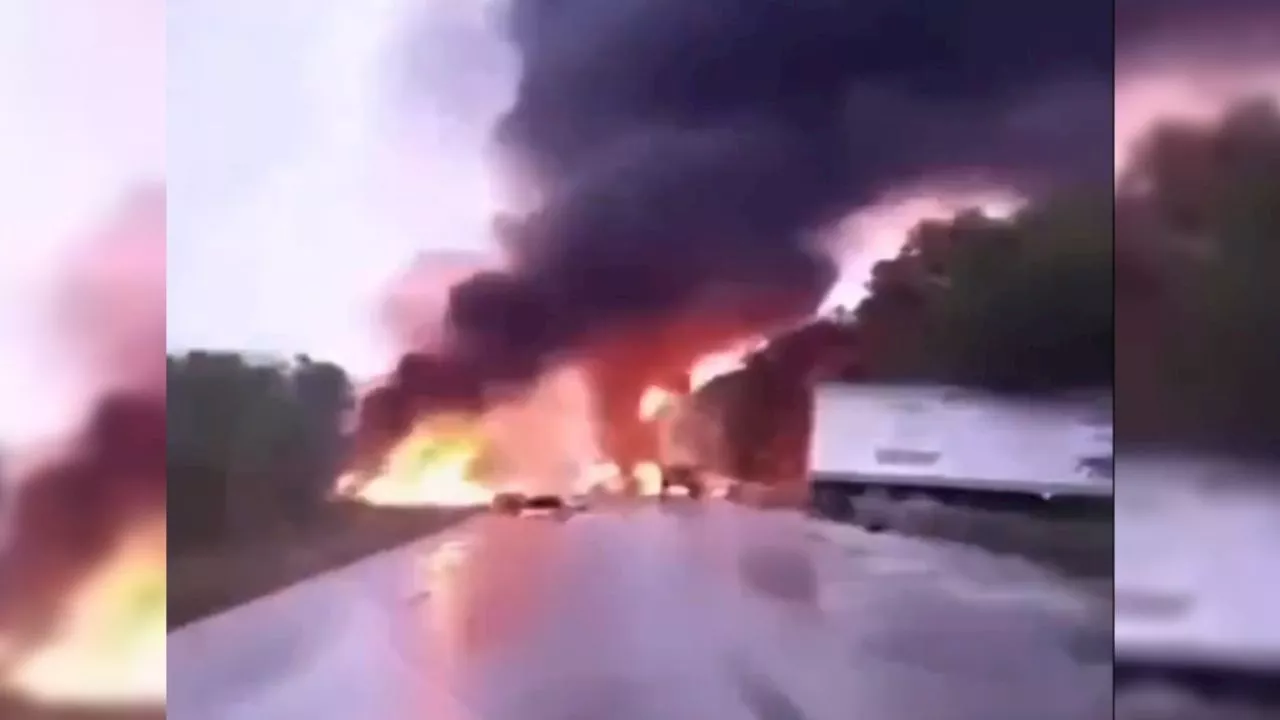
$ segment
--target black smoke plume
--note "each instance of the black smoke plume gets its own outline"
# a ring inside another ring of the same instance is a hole
[[[518,52],[522,70],[515,103],[497,129],[498,140],[545,194],[542,206],[507,229],[514,269],[480,275],[454,288],[449,311],[450,341],[442,351],[405,357],[391,383],[366,404],[363,444],[376,448],[403,432],[408,421],[442,403],[479,405],[568,358],[583,362],[595,378],[606,426],[633,424],[636,404],[645,385],[662,382],[720,343],[811,315],[837,275],[823,244],[823,229],[885,192],[927,182],[973,181],[1017,187],[1029,194],[1063,183],[1110,179],[1113,169],[1111,130],[1116,8],[1112,0],[947,0],[513,0],[505,28]],[[1137,42],[1164,23],[1202,16],[1201,3],[1121,0],[1124,31]],[[605,449],[622,461],[637,453],[617,439]]]
[[[67,600],[84,578],[106,560],[118,542],[139,525],[164,515],[166,499],[164,357],[164,256],[166,197],[164,186],[148,186],[131,193],[104,225],[93,232],[64,277],[57,323],[62,349],[91,381],[94,393],[83,421],[56,451],[23,471],[19,487],[12,467],[4,468],[4,544],[0,551],[0,636],[14,645],[11,656],[0,658],[0,687],[9,681],[7,662],[21,662],[23,655],[55,633]],[[47,382],[65,381],[51,374]]]

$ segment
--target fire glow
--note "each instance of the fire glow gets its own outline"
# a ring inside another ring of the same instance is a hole
[[[339,479],[337,491],[371,505],[459,507],[482,506],[492,501],[497,492],[475,480],[475,469],[485,446],[477,419],[460,416],[428,418],[418,424],[414,431],[395,445],[386,458],[383,472],[353,491],[354,477],[348,476]]]
[[[163,454],[164,409],[163,366],[166,199],[163,186],[147,184],[129,192],[102,225],[94,225],[53,274],[52,307],[33,302],[35,308],[53,312],[48,332],[58,357],[69,358],[68,373],[51,373],[44,384],[71,387],[77,412],[69,412],[58,434],[40,447],[16,447],[18,463],[6,463],[4,482],[10,483],[0,558],[5,564],[9,613],[0,623],[0,687],[23,701],[58,709],[161,708],[166,697],[166,535]]]
[[[656,386],[649,386],[642,395],[638,411],[638,418],[645,422],[653,422],[663,414],[672,405],[676,398],[675,394],[667,389]]]
[[[340,477],[335,487],[336,495],[375,506],[396,507],[480,507],[491,503],[499,493],[506,491],[528,492],[531,482],[521,482],[520,474],[504,472],[500,479],[484,469],[486,456],[493,452],[501,410],[494,410],[484,416],[442,415],[425,418],[387,454],[380,473],[363,483],[351,474]],[[633,487],[629,487],[618,464],[610,460],[596,460],[580,457],[572,459],[578,468],[567,490],[577,493],[598,492],[622,494],[632,491],[644,497],[661,493],[662,472],[656,457],[639,463],[632,470]],[[637,418],[644,423],[659,422],[664,414],[678,402],[679,394],[653,385],[643,395],[637,409]]]
[[[166,620],[165,523],[163,516],[136,528],[123,538],[111,555],[82,580],[66,602],[66,609],[51,637],[20,661],[9,677],[7,684],[27,698],[41,703],[106,707],[164,703],[166,687],[165,642]]]

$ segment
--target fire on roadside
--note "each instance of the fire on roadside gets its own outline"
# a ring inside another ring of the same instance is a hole
[[[488,505],[502,489],[480,479],[478,473],[486,448],[483,420],[471,416],[439,415],[424,419],[389,451],[380,472],[373,477],[361,480],[351,473],[337,479],[336,495],[376,506],[399,507],[476,507]],[[620,468],[610,460],[587,465],[575,487],[581,493],[598,488],[621,493],[625,489]],[[649,387],[637,408],[637,419],[653,422],[678,396],[664,388]],[[662,474],[657,461],[649,460],[636,465],[632,470],[641,496],[658,495],[662,486]]]
[[[351,474],[340,477],[336,487],[337,495],[375,506],[396,507],[479,507],[490,503],[501,490],[478,481],[475,475],[483,444],[481,437],[443,433],[432,429],[435,420],[422,423],[423,429],[417,430],[398,443],[389,453],[383,472],[361,484]],[[605,461],[589,464],[577,486],[582,491],[600,489],[621,493],[624,489],[617,463]],[[639,464],[633,470],[642,495],[656,495],[660,492],[661,472],[656,462],[647,461]]]
[[[642,395],[638,409],[638,418],[644,422],[654,422],[669,408],[673,405],[677,398],[676,394],[664,388],[657,386],[649,386]]]
[[[31,701],[51,706],[77,706],[101,708],[162,706],[165,700],[166,565],[165,518],[161,515],[135,527],[123,537],[109,555],[71,590],[57,625],[41,644],[15,660],[5,679],[9,690]]]
[[[371,505],[407,507],[421,506],[448,507],[478,507],[490,503],[498,492],[476,480],[476,473],[484,448],[484,439],[474,418],[459,416],[441,416],[424,419],[388,453],[381,473],[359,484],[353,475],[345,475],[338,480],[337,493]]]
[[[478,507],[491,503],[503,488],[481,479],[479,473],[487,443],[482,418],[458,415],[439,415],[425,418],[389,451],[377,476],[361,480],[351,473],[340,477],[335,488],[337,495],[375,506],[398,507]],[[573,488],[580,492],[598,490],[621,493],[626,491],[626,484],[617,463],[607,460],[587,464]],[[678,400],[678,394],[654,385],[646,390],[637,409],[637,418],[642,422],[654,422]],[[631,470],[640,495],[649,496],[660,494],[662,473],[655,458],[638,464]]]
[[[654,425],[660,423],[680,400],[680,394],[660,386],[648,386],[642,394],[636,412],[636,419],[643,424]],[[663,489],[663,473],[659,458],[655,456],[637,463],[631,469],[632,491],[641,496],[661,496]],[[585,481],[588,486],[602,485],[605,489],[626,492],[628,483],[620,467],[611,460],[594,464]],[[656,456],[659,451],[655,446],[652,450]]]
[[[615,462],[605,461],[592,464],[588,469],[582,481],[582,488],[586,491],[601,491],[611,494],[625,494],[629,489],[620,468]],[[644,461],[637,464],[632,471],[636,485],[635,491],[642,496],[655,496],[661,494],[662,472],[658,463],[653,461]]]

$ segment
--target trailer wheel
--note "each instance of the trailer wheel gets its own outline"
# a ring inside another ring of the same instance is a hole
[[[813,488],[813,507],[817,514],[823,518],[836,521],[848,521],[854,518],[855,512],[855,507],[852,499],[843,490],[820,483]]]
[[[881,487],[870,487],[858,498],[862,506],[857,513],[862,519],[861,526],[870,533],[880,533],[892,528],[894,515],[893,509],[896,504],[889,490]]]

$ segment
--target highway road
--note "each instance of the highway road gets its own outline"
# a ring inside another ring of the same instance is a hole
[[[704,506],[641,507],[583,514],[563,522],[482,516],[445,535],[363,561],[170,634],[168,717],[178,720],[348,720],[368,717],[383,720],[598,720],[793,720],[1101,720],[1111,717],[1110,606],[1101,598],[1020,558],[1000,557],[962,545],[876,534],[781,512],[761,512],[715,502]]]

